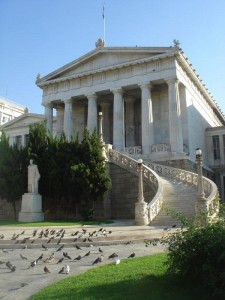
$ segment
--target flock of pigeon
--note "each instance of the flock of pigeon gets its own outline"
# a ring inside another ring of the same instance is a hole
[[[20,253],[20,259],[27,263],[27,269],[34,269],[38,265],[43,264],[43,272],[46,274],[51,273],[51,263],[55,265],[66,264],[57,270],[59,274],[69,274],[70,270],[70,266],[72,262],[77,262],[96,253],[98,254],[97,258],[95,257],[91,263],[94,266],[104,261],[104,254],[103,249],[98,246],[97,248],[97,252],[92,243],[96,242],[98,237],[102,236],[106,237],[113,232],[102,228],[88,233],[87,229],[82,228],[70,234],[70,242],[72,241],[76,256],[74,256],[65,251],[66,245],[63,241],[68,241],[68,233],[66,240],[65,233],[66,233],[65,229],[55,230],[57,229],[47,229],[38,231],[36,228],[31,235],[32,236],[24,237],[25,231],[23,231],[19,234],[14,233],[11,239],[13,241],[17,244],[23,244],[22,250],[24,254]],[[33,243],[40,243],[42,252],[36,259],[29,259],[26,254],[25,249],[32,248]],[[0,269],[3,264],[12,272],[16,272],[16,266],[12,264],[9,260],[6,261],[0,260]],[[115,264],[118,265],[120,261],[119,255],[114,252],[107,257]],[[131,258],[135,257],[135,253],[133,252],[126,258]],[[1,249],[6,254],[11,250]],[[4,234],[0,234],[0,239],[4,239]],[[124,243],[127,245],[131,243],[131,241]],[[82,253],[84,249],[86,253]],[[48,254],[50,250],[51,254]]]

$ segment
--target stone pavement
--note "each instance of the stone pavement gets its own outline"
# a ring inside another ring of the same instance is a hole
[[[4,238],[0,240],[0,299],[8,300],[12,299],[23,300],[27,299],[41,289],[55,282],[72,275],[76,275],[103,264],[115,262],[107,258],[115,251],[121,260],[126,259],[131,253],[135,252],[135,257],[148,255],[165,251],[165,247],[160,245],[156,246],[145,246],[144,240],[151,238],[159,238],[168,233],[162,227],[140,226],[133,226],[133,221],[116,221],[112,224],[98,226],[94,225],[77,226],[53,227],[46,228],[40,227],[38,228],[0,226],[0,238],[3,233]],[[66,262],[71,268],[69,275],[58,273]],[[104,258],[102,262],[96,265],[92,265],[95,259],[101,255],[99,248],[103,251]],[[39,260],[35,267],[30,267],[30,263],[38,258],[43,252],[43,259]],[[17,269],[13,272],[5,265],[9,261]],[[45,275],[44,268],[46,265],[51,273]],[[71,259],[63,257],[63,252],[67,252]],[[73,260],[80,255],[82,257],[79,261]],[[37,229],[37,234],[33,238],[33,231]],[[64,248],[61,251],[57,251],[62,244]],[[57,264],[58,260],[64,258],[62,263]],[[20,255],[24,256],[28,259],[21,259]],[[84,255],[90,251],[90,255],[86,256]],[[49,249],[45,250],[42,246],[43,245]],[[54,258],[48,260],[52,254]],[[41,230],[43,230],[43,234],[41,238]],[[76,249],[77,245],[82,249]],[[78,230],[80,232],[75,235]]]

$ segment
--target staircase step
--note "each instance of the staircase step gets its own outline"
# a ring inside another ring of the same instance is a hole
[[[168,208],[181,213],[188,218],[192,218],[195,214],[195,201],[197,192],[195,187],[190,186],[165,177],[160,177],[163,185],[163,205]],[[162,209],[159,213],[151,223],[151,225],[164,226],[171,226],[173,225],[180,226],[182,225],[180,221],[175,219],[164,211]]]

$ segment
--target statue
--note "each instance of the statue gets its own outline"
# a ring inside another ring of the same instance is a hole
[[[38,182],[40,178],[40,173],[39,173],[37,165],[33,164],[33,159],[30,160],[30,165],[28,167],[28,191],[29,193],[38,194]]]

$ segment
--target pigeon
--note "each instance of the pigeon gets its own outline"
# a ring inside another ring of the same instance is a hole
[[[0,237],[0,239],[4,239],[5,235],[4,237],[4,234],[1,234]]]
[[[65,265],[59,272],[59,274],[66,273],[64,274],[68,274],[70,270],[70,268],[66,263]]]
[[[13,266],[10,268],[11,272],[15,272],[16,268],[17,267]]]
[[[76,249],[81,250],[82,250],[81,247],[80,247],[76,245],[75,244]]]
[[[7,250],[3,249],[2,248],[2,252],[5,253],[9,253]]]
[[[129,241],[125,243],[127,245],[132,243],[133,242]]]
[[[115,253],[111,254],[108,258],[109,259],[118,257],[119,256]]]
[[[44,255],[43,256],[43,252],[38,258],[37,261],[42,260]]]
[[[65,258],[62,258],[58,260],[57,264],[62,263],[64,259]]]
[[[27,257],[23,256],[25,255],[20,254],[21,259],[23,260],[27,260]]]
[[[114,261],[115,265],[121,264],[120,263],[120,259],[118,258],[114,258]]]
[[[172,228],[175,228],[176,226],[176,224],[174,224],[173,223]]]
[[[36,266],[37,262],[36,259],[34,262],[33,260],[30,264],[30,267],[27,268],[31,268],[32,266],[32,268]]]
[[[87,242],[87,238],[84,238],[83,242]]]
[[[46,265],[44,268],[44,272],[47,274],[48,273],[50,273],[50,271],[47,267]]]
[[[134,252],[127,257],[129,258],[134,258],[135,257],[135,253]]]
[[[72,259],[71,258],[68,254],[67,252],[63,252],[63,256],[68,259]]]
[[[82,259],[82,257],[80,255],[75,258],[73,259],[77,261]]]
[[[90,255],[90,251],[88,252],[83,256],[86,257]]]
[[[22,236],[25,232],[25,231],[24,229],[21,233]]]
[[[102,262],[102,258],[101,257],[97,257],[93,263],[91,264],[93,265],[97,264],[101,262]]]
[[[60,251],[64,248],[64,244],[60,246],[56,251],[56,252]]]
[[[64,268],[64,272],[67,274],[69,274],[70,270],[70,269],[69,265],[66,264]]]
[[[42,247],[44,250],[48,250],[48,248],[43,244],[42,243]]]
[[[33,237],[35,237],[37,233],[37,229],[35,229],[32,234]]]
[[[6,266],[10,269],[13,267],[10,261],[8,261],[7,263],[6,261]]]
[[[102,253],[103,253],[103,251],[100,247],[99,249],[99,252]]]

